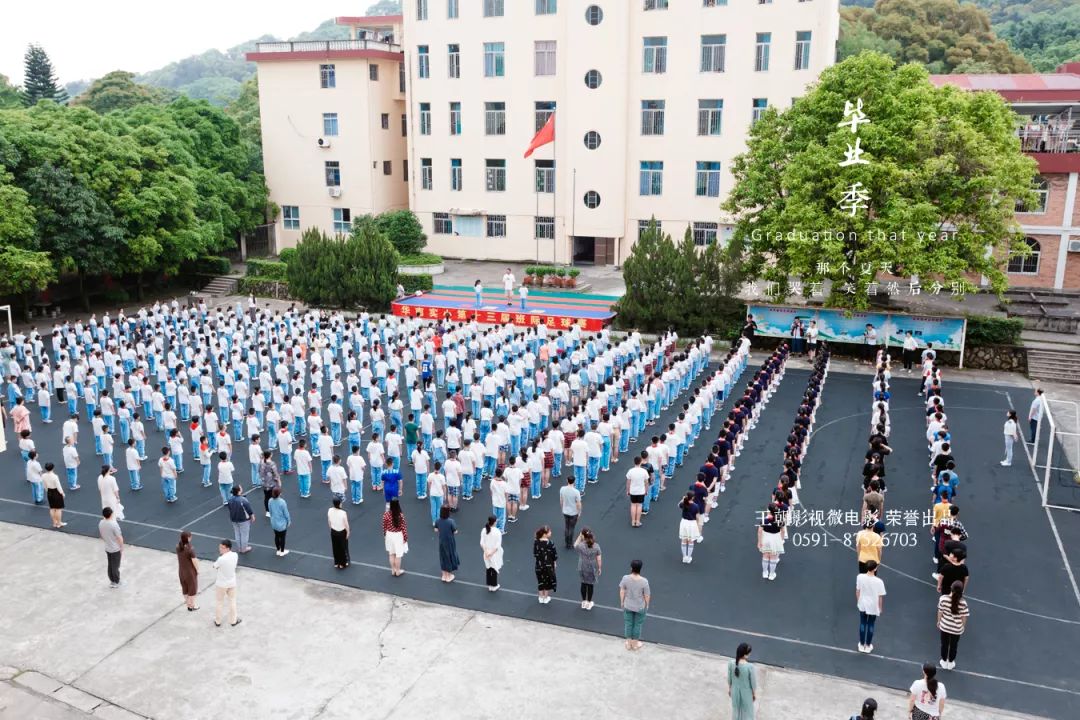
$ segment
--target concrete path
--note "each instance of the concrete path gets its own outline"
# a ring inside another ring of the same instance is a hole
[[[4,567],[5,600],[0,619],[0,719],[73,720],[77,718],[187,720],[226,718],[350,719],[363,718],[504,718],[598,717],[603,718],[731,718],[726,699],[726,658],[656,645],[631,654],[610,637],[242,568],[239,573],[240,626],[213,627],[213,570],[204,562],[199,612],[186,612],[178,591],[175,559],[171,554],[130,546],[124,555],[122,588],[109,589],[99,541],[0,522],[0,563]],[[902,693],[760,664],[758,718],[845,718],[856,712],[867,695],[878,699],[881,718],[902,718],[907,699]],[[949,699],[949,720],[1000,720],[1022,717],[960,702]]]

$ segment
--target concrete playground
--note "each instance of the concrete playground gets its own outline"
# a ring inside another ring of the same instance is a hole
[[[407,599],[247,568],[239,570],[239,607],[243,622],[235,628],[212,626],[213,570],[203,561],[199,612],[186,612],[178,588],[174,555],[129,545],[123,559],[123,587],[112,591],[106,580],[102,547],[95,539],[0,522],[0,561],[5,569],[5,610],[0,616],[0,719],[73,720],[79,718],[185,720],[220,718],[421,718],[437,713],[440,718],[558,717],[727,719],[731,716],[726,697],[726,657],[652,644],[633,654],[610,636]],[[902,717],[907,696],[893,690],[769,666],[767,657],[759,657],[758,718],[845,718],[858,711],[864,697],[876,697],[882,718]],[[949,720],[1004,720],[1022,717],[949,698]]]

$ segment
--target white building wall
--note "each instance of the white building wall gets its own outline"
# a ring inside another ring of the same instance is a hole
[[[724,222],[718,207],[731,186],[730,161],[743,150],[754,98],[766,98],[771,105],[786,109],[834,59],[838,27],[838,0],[776,0],[767,4],[734,0],[724,7],[704,7],[702,0],[671,0],[667,10],[644,11],[644,0],[597,0],[593,3],[559,0],[557,14],[536,16],[534,0],[506,0],[504,17],[483,18],[483,0],[460,2],[460,18],[448,20],[445,0],[430,0],[427,20],[417,20],[417,0],[403,0],[404,44],[408,67],[410,204],[425,226],[431,250],[446,256],[568,262],[573,251],[572,236],[616,238],[617,263],[628,253],[640,220],[655,216],[667,231],[679,237],[692,222]],[[556,195],[534,193],[533,160],[521,157],[534,133],[534,101],[556,100],[556,144],[537,151],[532,158],[556,159]],[[433,234],[433,212],[455,212],[507,215],[507,238],[488,239]],[[697,102],[710,97],[724,100],[722,134],[716,138],[697,136]],[[724,73],[700,72],[701,35],[726,34],[726,62]],[[721,197],[695,198],[695,173],[697,161],[720,161],[722,170]],[[642,44],[645,36],[667,36],[667,73],[653,75],[642,72]],[[640,105],[646,99],[666,100],[664,136],[642,136]],[[664,162],[663,195],[646,197],[639,195],[639,167],[642,160]],[[557,76],[534,76],[534,41],[557,41]],[[483,43],[506,43],[506,75],[500,79],[483,76]],[[484,102],[503,101],[508,106],[505,136],[484,135]],[[488,157],[507,160],[507,191],[499,193],[485,191],[484,163]],[[758,32],[771,32],[769,71],[754,72],[755,39]],[[797,31],[812,32],[809,69],[795,71],[795,43]],[[535,240],[534,215],[551,215],[554,201],[556,240]],[[447,44],[461,45],[461,78],[448,79]],[[419,136],[417,114],[421,102],[432,104],[432,135]],[[462,102],[463,135],[449,135],[449,102]],[[450,158],[463,161],[464,190],[450,191]],[[417,78],[417,48],[430,47],[430,79]],[[432,158],[433,189],[420,189],[421,158]],[[585,7],[600,6],[605,16],[597,27],[586,24]],[[586,88],[583,77],[590,68],[600,71],[604,81],[596,90]],[[601,147],[587,150],[582,139],[591,129],[602,135]],[[601,205],[593,210],[582,201],[589,189],[600,193]]]

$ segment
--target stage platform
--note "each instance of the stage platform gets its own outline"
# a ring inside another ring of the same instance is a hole
[[[470,286],[436,286],[434,290],[419,296],[411,296],[392,302],[392,311],[395,316],[443,319],[448,312],[453,321],[468,321],[474,318],[483,323],[500,324],[510,323],[524,327],[539,325],[542,319],[550,329],[568,329],[575,325],[586,331],[598,331],[610,324],[616,313],[611,309],[617,298],[612,296],[586,295],[582,294],[538,291],[530,294],[524,309],[516,295],[512,305],[507,305],[503,292],[484,292],[481,306],[477,308],[475,294]]]

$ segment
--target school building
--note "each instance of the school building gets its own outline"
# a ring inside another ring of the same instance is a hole
[[[352,29],[352,40],[308,43],[262,43],[248,58],[258,63],[266,172],[272,200],[282,207],[276,230],[277,249],[295,245],[302,229],[315,225],[333,233],[361,214],[409,206],[425,226],[430,251],[449,257],[568,263],[618,264],[651,217],[676,238],[689,229],[700,245],[722,240],[731,231],[718,208],[731,186],[731,161],[745,149],[746,130],[767,106],[788,107],[834,61],[839,19],[838,0],[404,0],[402,17],[338,18]],[[526,146],[554,113],[555,141],[525,158]]]
[[[1080,62],[1061,65],[1055,73],[1033,74],[946,75],[930,76],[935,85],[951,84],[965,89],[995,91],[1010,103],[1018,116],[1017,133],[1024,151],[1038,162],[1039,171],[1036,187],[1039,201],[1032,207],[1017,206],[1016,218],[1032,251],[1027,257],[1016,256],[1010,258],[1007,268],[1010,287],[1080,291],[1080,204],[1077,200],[1080,171]]]

